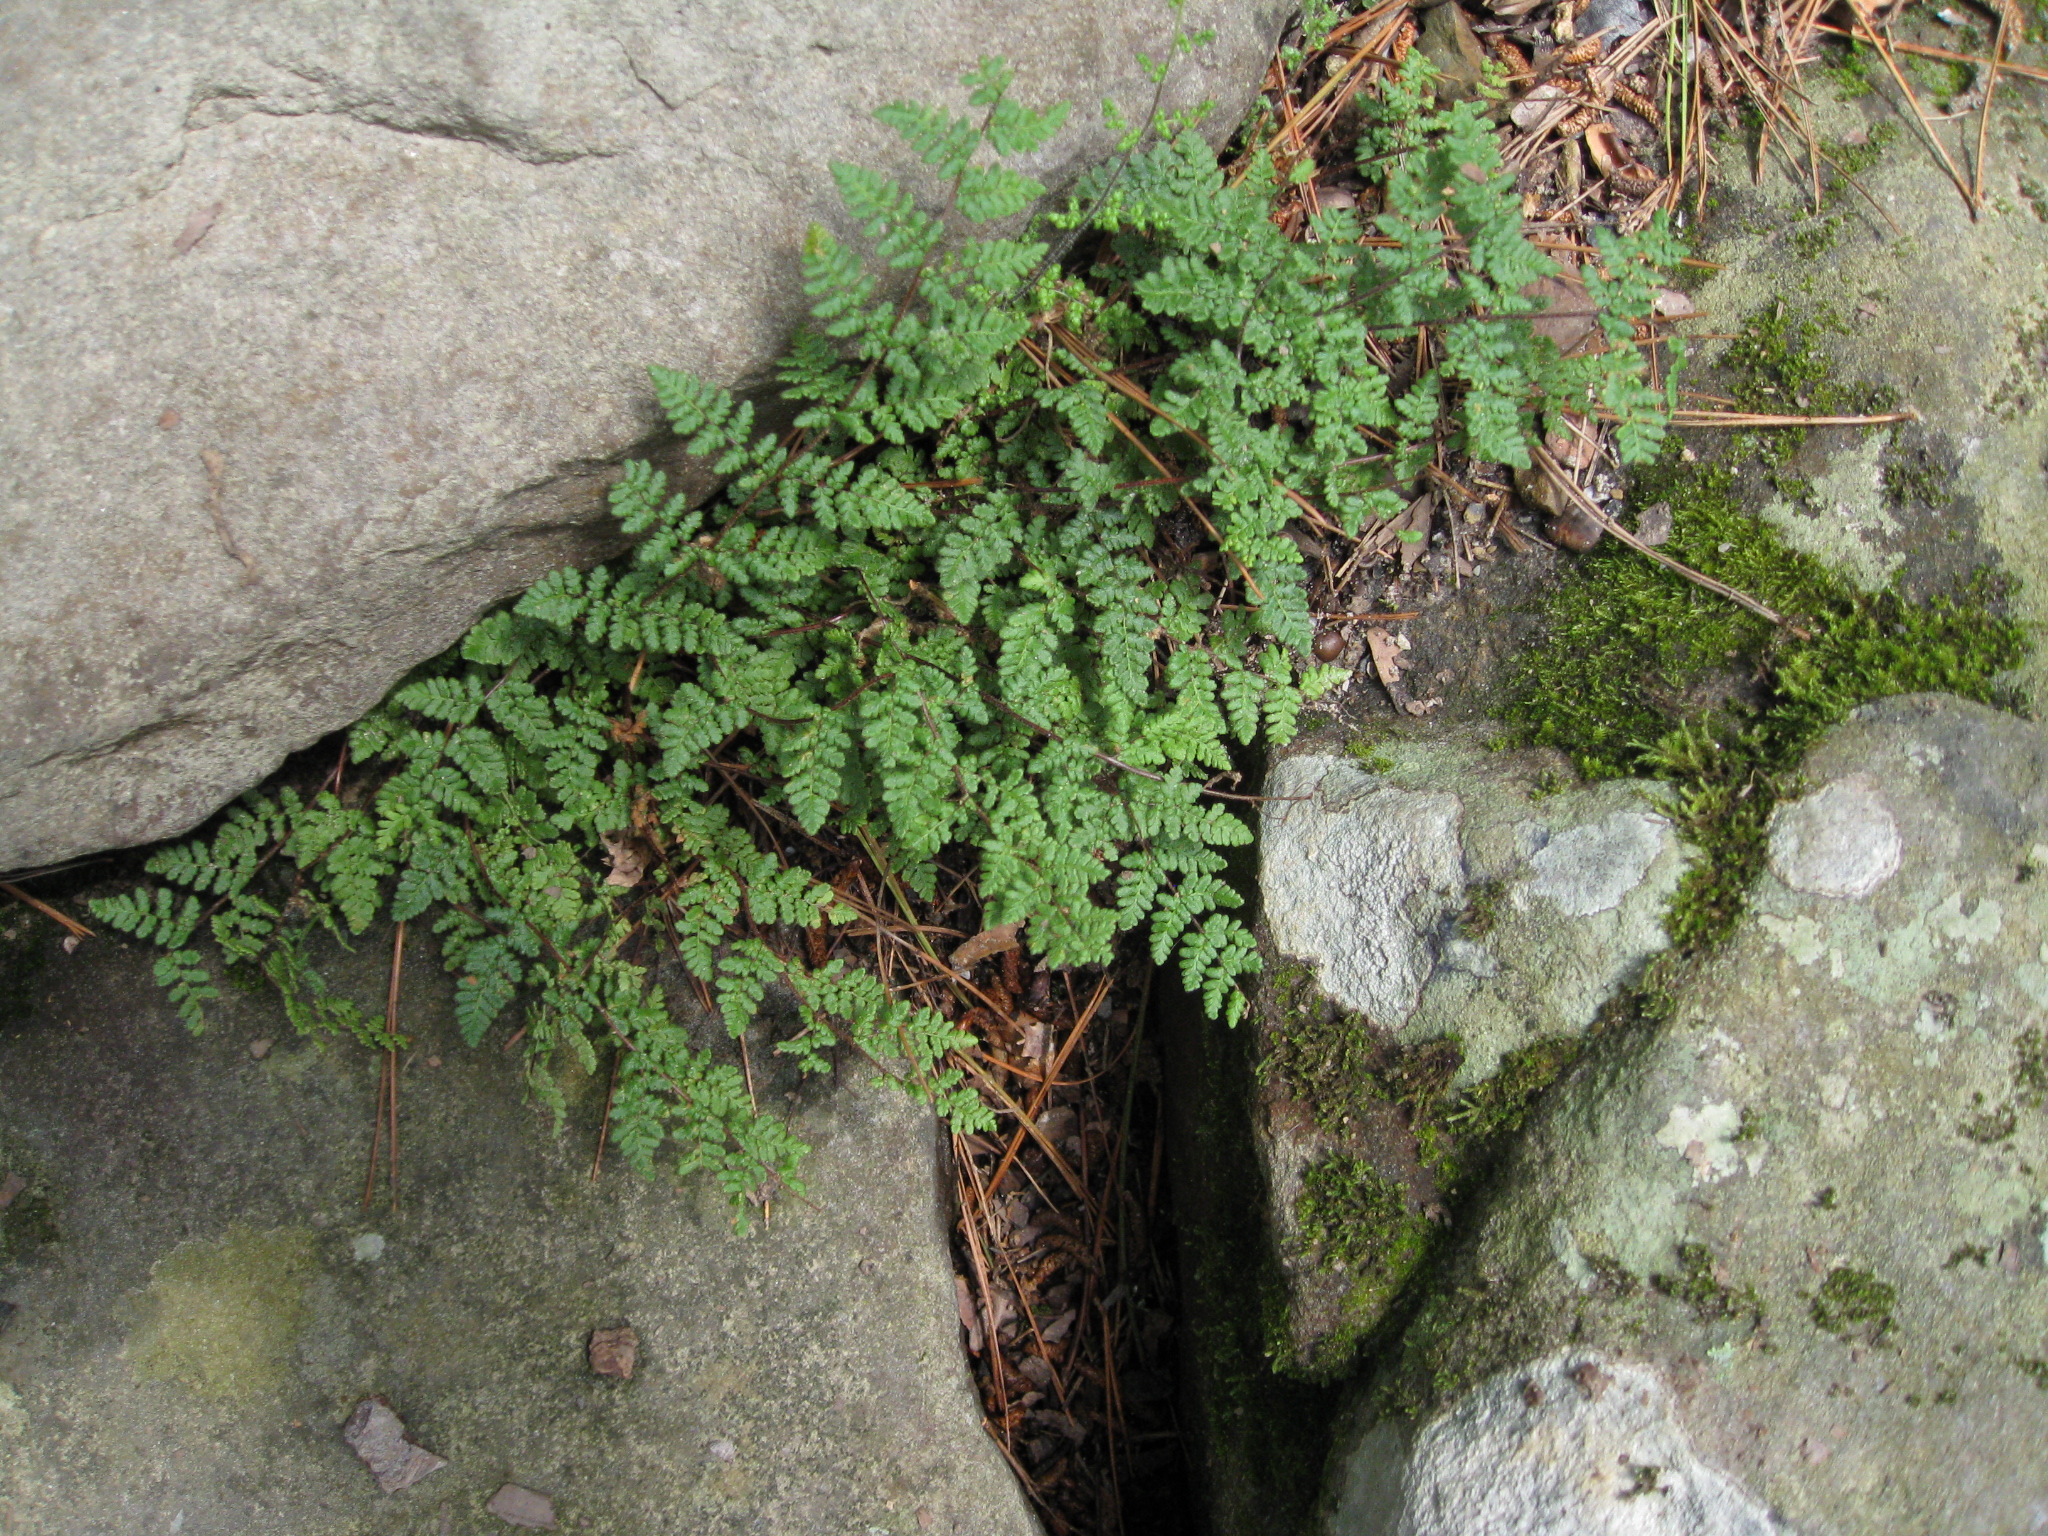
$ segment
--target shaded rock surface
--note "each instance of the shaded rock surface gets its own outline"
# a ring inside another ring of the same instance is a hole
[[[590,1172],[607,1081],[567,1072],[568,1128],[558,1140],[500,1052],[463,1048],[451,1023],[450,983],[427,956],[407,960],[400,1014],[414,1042],[401,1071],[401,1209],[362,1203],[380,1063],[353,1045],[299,1039],[267,998],[227,993],[225,1018],[195,1041],[161,999],[147,953],[99,939],[49,962],[28,1017],[0,1023],[0,1167],[23,1171],[29,1184],[0,1220],[0,1295],[20,1310],[0,1338],[0,1503],[19,1532],[50,1536],[146,1531],[475,1535],[508,1528],[485,1506],[507,1484],[534,1491],[512,1511],[527,1525],[624,1536],[834,1532],[1035,1536],[1038,1527],[981,1421],[961,1360],[931,1118],[852,1069],[838,1086],[777,1080],[765,1034],[753,1043],[763,1092],[799,1091],[793,1126],[813,1145],[808,1198],[777,1202],[765,1229],[735,1236],[724,1196],[701,1181],[634,1176],[609,1155],[595,1183]],[[415,1444],[448,1464],[399,1493],[382,1494],[342,1435],[358,1402],[382,1396]],[[381,1000],[390,944],[374,932],[328,973],[359,1001]],[[631,1380],[600,1378],[585,1358],[590,1339],[629,1317],[640,1347]],[[246,1044],[266,1034],[279,1043],[259,1062]],[[19,1241],[23,1210],[36,1211],[34,1241]]]
[[[1487,1090],[1525,1096],[1554,1074],[1605,1002],[1668,943],[1661,919],[1689,857],[1646,784],[1627,780],[1567,789],[1571,771],[1553,752],[1487,752],[1481,731],[1464,727],[1387,736],[1339,754],[1313,748],[1275,763],[1265,780],[1260,849],[1261,923],[1274,960],[1261,984],[1255,1131],[1285,1302],[1268,1346],[1285,1365],[1322,1374],[1347,1366],[1357,1339],[1377,1324],[1448,1212],[1451,1187],[1495,1118],[1519,1111]],[[1360,1230],[1377,1219],[1388,1231],[1372,1241]],[[1443,1112],[1461,1091],[1466,1113]]]
[[[2048,1266],[2042,1231],[2048,1200],[2048,884],[2048,734],[2039,726],[1936,695],[1866,705],[1821,742],[1805,765],[1806,794],[1778,810],[1768,868],[1737,934],[1672,993],[1663,1020],[1606,1038],[1539,1111],[1472,1237],[1407,1332],[1399,1360],[1365,1397],[1333,1463],[1331,1535],[1445,1529],[1432,1511],[1461,1506],[1460,1469],[1490,1455],[1523,1478],[1534,1455],[1584,1471],[1555,1497],[1500,1512],[1489,1532],[1761,1530],[1759,1510],[1801,1532],[2026,1531],[2048,1518]],[[1537,1434],[1559,1360],[1607,1375],[1607,1401],[1639,1380],[1667,1448],[1654,1451],[1613,1415]],[[1614,1483],[1619,1450],[1682,1472],[1669,1496]],[[1683,1515],[1717,1476],[1736,1488],[1711,1520]],[[1517,1419],[1514,1390],[1526,1381],[1532,1401]]]
[[[798,262],[807,225],[840,222],[830,160],[909,170],[912,157],[870,114],[896,97],[966,105],[957,77],[987,52],[1010,57],[1026,102],[1075,101],[1071,124],[1029,167],[1055,189],[1114,146],[1096,106],[1108,95],[1140,118],[1153,95],[1136,54],[1169,54],[1168,12],[1074,3],[658,4],[654,0],[354,9],[303,1],[259,8],[183,0],[144,12],[106,4],[13,8],[0,24],[0,429],[0,870],[179,833],[297,749],[363,714],[404,670],[454,641],[483,609],[559,565],[602,557],[619,542],[601,503],[614,463],[660,438],[644,365],[682,366],[741,389],[761,389],[804,304]],[[1166,107],[1216,100],[1211,131],[1226,134],[1252,95],[1286,6],[1208,4],[1186,16],[1219,36],[1174,72]]]

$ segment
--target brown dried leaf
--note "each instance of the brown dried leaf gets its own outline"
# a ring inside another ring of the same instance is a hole
[[[1024,926],[1024,920],[1014,922],[987,929],[969,938],[955,949],[950,956],[950,963],[956,971],[965,972],[988,957],[1018,948],[1018,936]]]
[[[386,1494],[398,1492],[448,1464],[411,1440],[402,1421],[382,1397],[370,1397],[359,1402],[343,1429],[343,1437]]]
[[[968,1336],[968,1347],[970,1354],[977,1356],[982,1352],[983,1336],[978,1311],[975,1305],[970,1285],[966,1277],[955,1274],[956,1310],[962,1326]]]
[[[1606,350],[1586,284],[1574,269],[1563,268],[1556,274],[1538,279],[1522,288],[1522,295],[1540,302],[1543,307],[1529,322],[1533,333],[1551,339],[1563,356],[1590,355]]]
[[[1396,645],[1389,631],[1374,626],[1366,631],[1366,642],[1378,677],[1391,694],[1401,686],[1400,672],[1407,663],[1407,658]]]
[[[0,1211],[4,1211],[21,1192],[27,1188],[27,1181],[20,1173],[10,1171],[4,1181],[0,1181]]]
[[[614,831],[603,834],[611,869],[604,882],[607,887],[633,888],[642,882],[655,854],[648,844],[638,837],[626,832]]]

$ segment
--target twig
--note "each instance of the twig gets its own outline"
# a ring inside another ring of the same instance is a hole
[[[1812,635],[1764,604],[1733,587],[1694,570],[1642,541],[1611,518],[1579,488],[1546,448],[1539,445],[1531,448],[1536,464],[1584,514],[1622,543],[1674,571],[1703,588],[1727,599],[1804,640],[1810,640]]]
[[[1889,46],[1896,52],[1952,62],[1969,64],[1988,69],[1993,61],[1980,56],[1958,52],[1931,45],[1919,44],[1892,39]],[[1999,73],[2041,81],[2048,81],[2048,68],[2024,65],[2008,60],[2000,60],[1997,66]],[[1815,30],[1836,36],[1861,40],[1857,33],[1828,24],[1817,24]]]
[[[71,936],[82,939],[96,936],[92,930],[51,905],[32,895],[12,883],[0,882],[0,891],[51,919],[66,929]]]
[[[1973,220],[1979,211],[1979,205],[1932,125],[1916,94],[1900,69],[1887,41],[1881,38],[1859,17],[1857,24],[1863,38],[1876,48],[1913,110],[1924,135],[1965,200]]]
[[[1985,75],[1984,90],[1973,173],[1972,196],[1980,207],[1983,203],[1983,182],[1988,151],[1988,133],[1992,103],[2008,32],[2010,11],[2001,4],[1997,31]]]

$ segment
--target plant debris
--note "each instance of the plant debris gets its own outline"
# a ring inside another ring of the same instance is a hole
[[[597,1375],[623,1381],[632,1379],[636,1365],[639,1339],[635,1329],[623,1326],[594,1330],[588,1346],[588,1359],[591,1370]]]
[[[549,1496],[507,1482],[498,1489],[485,1506],[486,1511],[513,1526],[534,1529],[557,1529],[557,1524],[552,1500]]]
[[[402,1420],[381,1395],[360,1400],[342,1431],[344,1440],[366,1466],[382,1491],[388,1494],[399,1492],[447,1465],[444,1459],[424,1449],[411,1439]]]

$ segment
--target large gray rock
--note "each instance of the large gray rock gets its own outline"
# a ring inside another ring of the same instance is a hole
[[[1562,756],[1544,751],[1489,752],[1481,729],[1431,729],[1354,743],[1348,754],[1309,750],[1276,762],[1265,781],[1260,844],[1260,920],[1272,963],[1260,987],[1254,1136],[1264,1174],[1267,1220],[1285,1298],[1267,1346],[1284,1366],[1321,1377],[1344,1369],[1423,1256],[1483,1144],[1564,1064],[1605,1003],[1668,945],[1662,918],[1690,858],[1648,784],[1630,780],[1574,787]]]
[[[611,1155],[591,1178],[606,1078],[564,1073],[569,1130],[558,1140],[503,1054],[463,1048],[451,1022],[452,984],[427,953],[408,957],[400,1016],[414,1043],[400,1074],[401,1209],[362,1202],[380,1062],[355,1046],[295,1039],[272,999],[227,994],[224,1020],[194,1042],[163,1001],[146,952],[98,939],[65,957],[53,941],[26,1019],[0,1017],[0,1303],[0,1528],[30,1536],[149,1532],[435,1536],[507,1530],[486,1508],[507,1482],[549,1498],[561,1529],[614,1536],[858,1533],[916,1536],[1037,1536],[1038,1526],[982,1421],[963,1363],[931,1115],[857,1070],[838,1086],[778,1080],[765,1030],[752,1043],[762,1093],[792,1092],[792,1128],[812,1144],[806,1197],[778,1201],[764,1230],[736,1236],[725,1199],[703,1179],[640,1178]],[[381,1394],[438,1469],[419,1461],[412,1486],[385,1495],[343,1437],[357,1404]],[[389,934],[328,971],[349,996],[380,1007]],[[594,1375],[585,1353],[594,1331],[623,1325],[639,1335],[631,1380]]]
[[[1539,1114],[1467,1248],[1436,1280],[1396,1363],[1365,1398],[1334,1462],[1330,1536],[1484,1530],[1492,1536],[1564,1536],[1564,1532],[1744,1533],[1788,1526],[1813,1536],[2042,1529],[2048,1504],[2048,1257],[2042,1242],[2048,1195],[2048,883],[2048,734],[2039,726],[1935,695],[1868,705],[1822,741],[1805,764],[1806,793],[1777,811],[1764,873],[1739,931],[1631,1032],[1605,1041]]]
[[[403,670],[453,641],[483,608],[554,568],[616,547],[601,499],[615,461],[658,438],[644,365],[682,366],[743,389],[762,385],[804,304],[797,265],[805,227],[838,215],[828,160],[907,167],[903,148],[869,114],[891,98],[965,102],[956,77],[990,51],[1010,57],[1025,101],[1074,100],[1072,122],[1032,168],[1055,188],[1111,149],[1096,106],[1107,95],[1141,116],[1153,96],[1136,55],[1169,53],[1168,11],[1067,0],[868,4],[527,0],[515,5],[245,5],[189,0],[138,8],[86,3],[9,7],[0,32],[0,573],[0,870],[179,833],[302,746],[363,714]],[[1249,102],[1286,4],[1197,0],[1187,21],[1219,30],[1216,42],[1175,67],[1168,107],[1214,98],[1219,136]]]

